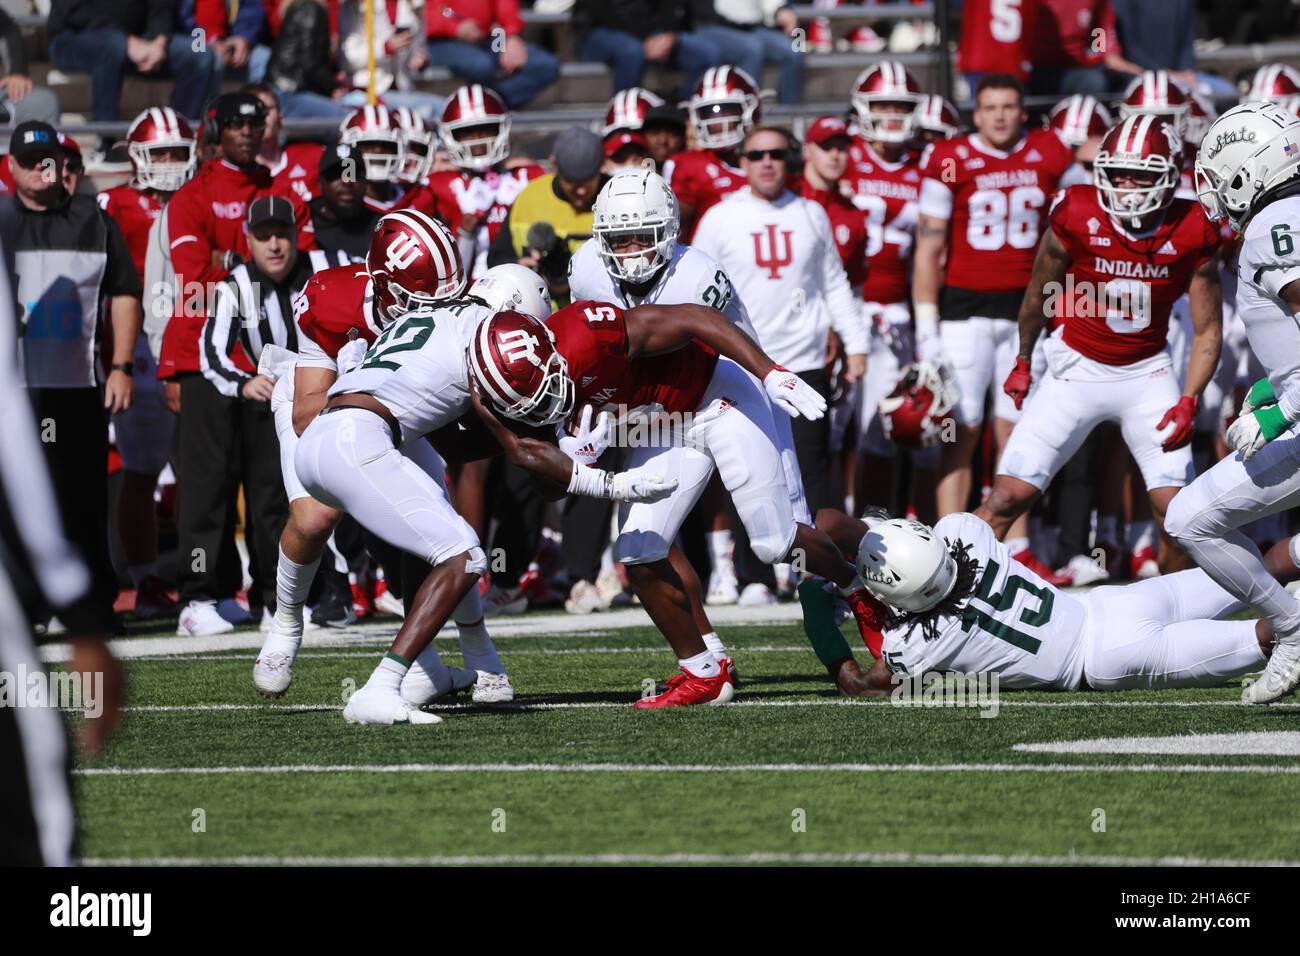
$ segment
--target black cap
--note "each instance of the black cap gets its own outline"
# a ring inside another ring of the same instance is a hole
[[[684,135],[686,127],[686,116],[685,111],[675,105],[665,104],[648,108],[642,127],[642,131],[655,126],[670,126],[676,128]]]
[[[47,123],[39,121],[27,121],[17,125],[14,129],[9,142],[9,154],[20,160],[25,158],[52,157],[61,154],[57,131]]]
[[[282,223],[291,226],[295,225],[295,219],[293,205],[287,198],[280,196],[262,196],[257,198],[249,205],[248,212],[247,225],[250,230],[264,223],[273,221]]]
[[[245,118],[251,118],[264,125],[266,121],[266,108],[260,99],[251,93],[239,92],[230,92],[218,96],[210,105],[207,112],[207,118],[215,123],[218,129],[223,129],[235,121]]]
[[[350,167],[353,174],[357,180],[362,181],[366,178],[365,165],[360,156],[353,146],[341,143],[326,148],[321,157],[318,170],[320,177],[331,179],[338,178],[339,172]]]

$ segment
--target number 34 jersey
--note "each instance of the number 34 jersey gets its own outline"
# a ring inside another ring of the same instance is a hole
[[[471,409],[467,367],[465,355],[475,327],[493,311],[477,301],[455,301],[404,315],[379,335],[358,367],[340,377],[329,390],[329,396],[354,392],[369,392],[394,414],[401,427],[403,441],[425,435],[458,419]]]
[[[1083,677],[1086,610],[1083,601],[1057,589],[1015,560],[985,522],[969,513],[954,513],[938,521],[933,530],[950,545],[957,541],[970,546],[968,554],[979,563],[974,590],[957,614],[943,614],[937,622],[936,636],[928,642],[918,624],[886,629],[883,640],[883,657],[893,673],[917,676],[929,672],[998,673],[1000,686],[1011,689],[1049,686],[1066,689],[1078,687]]]

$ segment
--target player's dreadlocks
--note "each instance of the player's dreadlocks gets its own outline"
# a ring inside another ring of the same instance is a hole
[[[957,570],[953,587],[948,596],[935,606],[927,610],[918,612],[902,612],[889,609],[885,625],[887,629],[905,628],[905,640],[910,637],[912,626],[920,626],[924,641],[929,641],[938,636],[938,620],[944,615],[960,613],[966,600],[975,589],[980,570],[979,562],[968,553],[972,545],[963,543],[959,538],[950,544],[949,553],[956,562]]]

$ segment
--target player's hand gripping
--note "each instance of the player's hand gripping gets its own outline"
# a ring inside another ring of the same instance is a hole
[[[678,487],[678,479],[650,473],[634,471],[624,471],[612,475],[609,489],[611,498],[617,501],[640,502],[654,502],[669,497]]]
[[[1246,394],[1241,407],[1240,415],[1245,416],[1260,408],[1277,405],[1278,399],[1268,378],[1264,377],[1254,383]]]
[[[826,399],[796,374],[776,364],[763,380],[765,391],[771,400],[793,417],[802,417],[813,421],[821,419],[824,415],[827,407]]]
[[[1242,457],[1247,462],[1268,442],[1273,440],[1288,431],[1289,423],[1275,404],[1256,408],[1248,413],[1243,414],[1229,427],[1226,436],[1228,442]]]
[[[1023,356],[1018,356],[1014,366],[1004,383],[1003,392],[1013,399],[1016,409],[1020,410],[1032,384],[1031,364],[1029,359]]]
[[[590,426],[593,410],[590,405],[584,405],[577,430],[573,435],[562,435],[558,440],[558,447],[574,461],[584,465],[594,465],[609,446],[611,441],[610,417],[608,413],[598,415],[595,427]]]
[[[1172,431],[1164,440],[1161,447],[1167,452],[1176,450],[1186,445],[1192,438],[1197,408],[1197,398],[1190,396],[1182,396],[1176,405],[1167,411],[1157,426],[1157,431],[1162,431],[1172,423],[1174,427]]]

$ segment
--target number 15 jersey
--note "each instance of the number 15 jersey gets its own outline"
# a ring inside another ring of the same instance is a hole
[[[1082,601],[1057,589],[1013,559],[1005,544],[997,541],[989,525],[970,513],[954,513],[941,519],[933,529],[949,546],[958,541],[971,547],[967,553],[979,563],[974,590],[957,614],[943,614],[936,623],[937,636],[927,641],[919,624],[885,630],[882,655],[892,672],[917,676],[929,672],[998,673],[1000,685],[1009,689],[1039,687],[1077,688],[1083,678],[1086,608]]]

